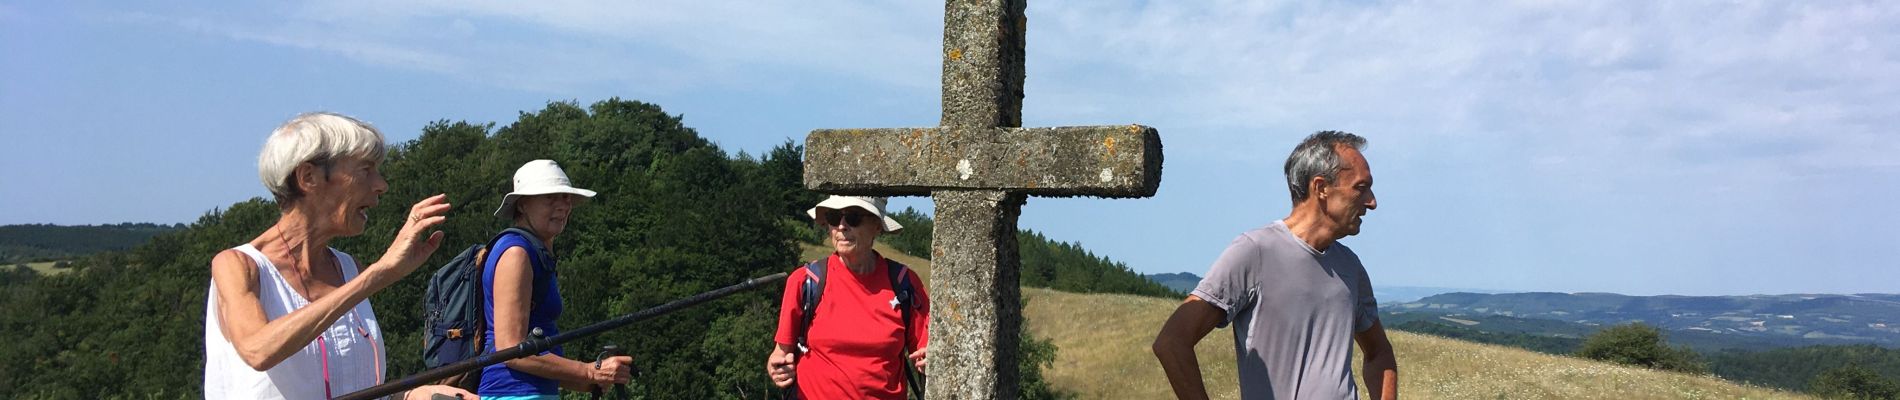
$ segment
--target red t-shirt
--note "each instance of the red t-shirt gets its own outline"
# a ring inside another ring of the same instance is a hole
[[[902,348],[902,316],[896,305],[886,260],[879,256],[873,271],[862,275],[854,273],[834,254],[827,258],[824,291],[807,336],[808,352],[797,359],[795,384],[802,399],[903,399],[906,392],[903,368],[909,361]],[[798,293],[808,273],[801,266],[786,279],[775,342],[796,348],[796,327],[802,320]],[[914,271],[905,271],[916,296],[909,333],[913,350],[927,346],[930,302],[923,285]]]

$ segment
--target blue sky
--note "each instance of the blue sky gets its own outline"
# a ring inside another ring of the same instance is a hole
[[[1236,234],[1283,217],[1289,208],[1279,168],[1296,140],[1318,129],[1346,130],[1366,136],[1381,207],[1367,216],[1364,234],[1344,240],[1362,256],[1376,284],[1644,294],[1900,292],[1900,214],[1889,207],[1900,187],[1900,3],[1884,2],[1177,2],[1031,1],[1024,124],[1031,126],[1142,124],[1159,128],[1167,154],[1161,191],[1149,199],[1031,199],[1021,225],[1123,261],[1140,272],[1201,272]],[[255,176],[255,156],[270,128],[300,111],[331,110],[366,118],[398,141],[412,139],[427,122],[446,119],[506,123],[551,101],[626,98],[657,103],[729,151],[759,151],[819,128],[930,126],[937,122],[942,3],[841,1],[541,2],[486,1],[80,2],[0,2],[0,67],[0,223],[190,222],[208,210],[267,193]],[[928,207],[921,197],[893,203]]]

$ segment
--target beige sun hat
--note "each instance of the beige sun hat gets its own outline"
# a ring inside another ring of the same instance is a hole
[[[569,178],[558,164],[551,160],[542,159],[529,162],[518,168],[513,177],[514,191],[505,195],[500,206],[493,214],[504,219],[512,219],[515,213],[514,203],[521,197],[559,193],[567,193],[579,195],[586,199],[597,195],[594,191],[573,187]]]
[[[834,195],[829,197],[807,211],[808,215],[817,221],[816,211],[820,208],[839,210],[850,207],[858,207],[872,213],[880,218],[885,232],[890,233],[896,233],[902,229],[902,225],[886,215],[885,208],[888,200],[884,197],[840,196]]]

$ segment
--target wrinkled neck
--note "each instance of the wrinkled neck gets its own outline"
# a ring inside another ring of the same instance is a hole
[[[1319,211],[1317,201],[1302,202],[1283,220],[1292,234],[1314,250],[1324,252],[1337,240],[1337,227]]]

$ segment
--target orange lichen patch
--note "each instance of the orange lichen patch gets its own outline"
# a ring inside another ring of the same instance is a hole
[[[951,61],[960,60],[962,56],[962,52],[961,49],[952,49],[947,56]]]
[[[1109,156],[1113,156],[1116,152],[1116,139],[1112,136],[1104,137],[1103,146],[1105,150],[1105,155]]]

